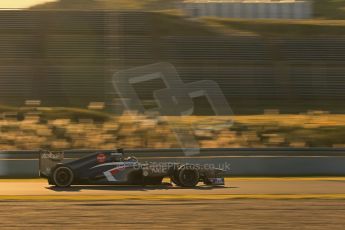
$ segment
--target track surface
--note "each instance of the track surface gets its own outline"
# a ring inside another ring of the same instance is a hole
[[[344,230],[345,222],[345,178],[229,178],[224,188],[212,188],[204,186],[194,189],[183,189],[164,185],[160,186],[134,187],[104,186],[77,186],[67,189],[58,189],[48,186],[45,180],[0,180],[0,229],[11,229],[15,228],[26,229],[130,229],[237,229],[321,229]]]
[[[63,189],[49,186],[45,180],[0,180],[0,198],[7,199],[44,199],[44,200],[57,198],[70,199],[80,199],[84,198],[89,200],[120,199],[129,199],[133,198],[140,199],[177,199],[181,198],[192,199],[216,199],[239,198],[337,198],[345,198],[345,178],[232,178],[226,178],[226,187],[217,187],[215,188],[201,185],[193,189],[180,188],[167,185],[142,187],[140,186],[75,186]]]
[[[132,200],[120,201],[57,201],[18,201],[14,202],[6,201],[0,203],[0,213],[1,229],[11,229],[15,228],[26,229],[233,229],[266,229],[278,230],[282,229],[335,230],[343,230],[345,225],[345,200],[276,200],[246,199],[234,200],[227,200],[179,201],[136,201]]]

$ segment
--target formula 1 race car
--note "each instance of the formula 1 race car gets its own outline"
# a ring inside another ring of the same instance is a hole
[[[163,178],[168,177],[175,185],[183,187],[193,187],[202,182],[207,185],[224,185],[224,171],[218,168],[206,167],[202,165],[160,162],[149,162],[141,163],[134,157],[124,157],[123,149],[114,151],[102,151],[89,154],[79,159],[68,161],[64,157],[64,153],[60,152],[40,151],[39,171],[40,176],[48,179],[48,183],[60,187],[67,187],[71,185],[157,185],[162,184]]]

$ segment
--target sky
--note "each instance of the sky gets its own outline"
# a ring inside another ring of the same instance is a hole
[[[3,9],[19,9],[31,7],[31,6],[47,2],[52,2],[57,0],[0,0],[0,8]]]

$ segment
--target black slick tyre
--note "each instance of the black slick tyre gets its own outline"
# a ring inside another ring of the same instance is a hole
[[[55,186],[60,187],[69,187],[73,182],[74,178],[74,174],[72,170],[68,167],[64,166],[58,166],[53,172],[52,177],[52,181]]]
[[[180,185],[180,186],[185,187],[194,187],[198,184],[200,177],[198,170],[191,166],[187,165],[185,165],[180,168],[178,172],[178,177]]]

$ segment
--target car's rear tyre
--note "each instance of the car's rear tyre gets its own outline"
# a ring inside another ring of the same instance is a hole
[[[178,177],[180,185],[180,186],[185,187],[195,187],[198,183],[200,178],[199,171],[193,167],[191,166],[185,165],[187,166],[182,166],[179,170]]]
[[[53,171],[52,180],[53,184],[57,186],[58,187],[69,187],[72,183],[74,179],[74,174],[72,170],[68,167],[64,166],[59,166]]]

